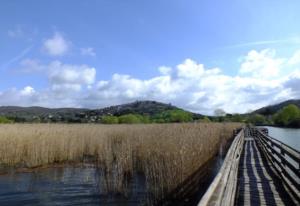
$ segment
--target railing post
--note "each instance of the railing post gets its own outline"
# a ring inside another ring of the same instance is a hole
[[[286,161],[285,157],[285,153],[281,144],[280,146],[281,160],[281,162],[285,168],[286,164],[285,161]]]
[[[271,146],[272,148],[271,153],[272,151],[272,156],[274,156],[274,145],[273,141],[271,141]]]

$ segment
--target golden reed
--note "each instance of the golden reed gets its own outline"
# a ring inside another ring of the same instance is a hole
[[[217,153],[221,142],[227,141],[232,135],[233,130],[242,125],[235,123],[181,123],[179,124],[153,124],[119,125],[79,124],[14,124],[0,125],[0,166],[33,168],[48,165],[55,163],[76,162],[82,162],[86,156],[94,157],[96,165],[103,170],[106,187],[106,192],[126,193],[126,188],[125,179],[137,172],[141,172],[145,175],[147,188],[155,197],[162,198],[210,159]]]

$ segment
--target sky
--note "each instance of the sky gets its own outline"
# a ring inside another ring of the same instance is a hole
[[[0,5],[0,106],[8,105],[25,106],[98,108],[141,100],[153,100],[172,104],[191,111],[206,114],[213,114],[216,109],[222,109],[229,113],[242,113],[290,99],[300,99],[300,1],[296,0],[232,0],[228,1],[206,0],[85,0],[43,0],[1,0]]]

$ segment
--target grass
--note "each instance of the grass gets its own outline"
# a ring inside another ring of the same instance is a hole
[[[127,195],[126,179],[138,172],[145,174],[147,190],[157,198],[162,198],[217,153],[220,145],[229,140],[232,135],[233,130],[242,125],[233,123],[183,123],[181,124],[114,125],[78,124],[74,125],[66,124],[22,124],[0,125],[0,165],[4,166],[33,168],[48,165],[55,163],[74,162],[82,162],[85,157],[94,157],[95,163],[102,171],[102,175],[107,193],[121,193]]]

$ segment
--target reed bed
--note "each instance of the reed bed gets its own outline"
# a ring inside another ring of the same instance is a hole
[[[74,124],[22,124],[0,125],[0,165],[8,167],[18,167],[33,168],[48,165],[55,163],[76,162],[82,162],[87,157],[93,157],[95,165],[101,169],[101,183],[106,185],[104,193],[110,194],[115,193],[128,194],[126,180],[138,172],[143,173],[146,179],[146,183],[147,191],[156,198],[161,199],[211,158],[217,153],[221,144],[228,141],[232,136],[233,130],[242,125],[233,123],[184,123],[180,124],[160,124],[118,125]]]

